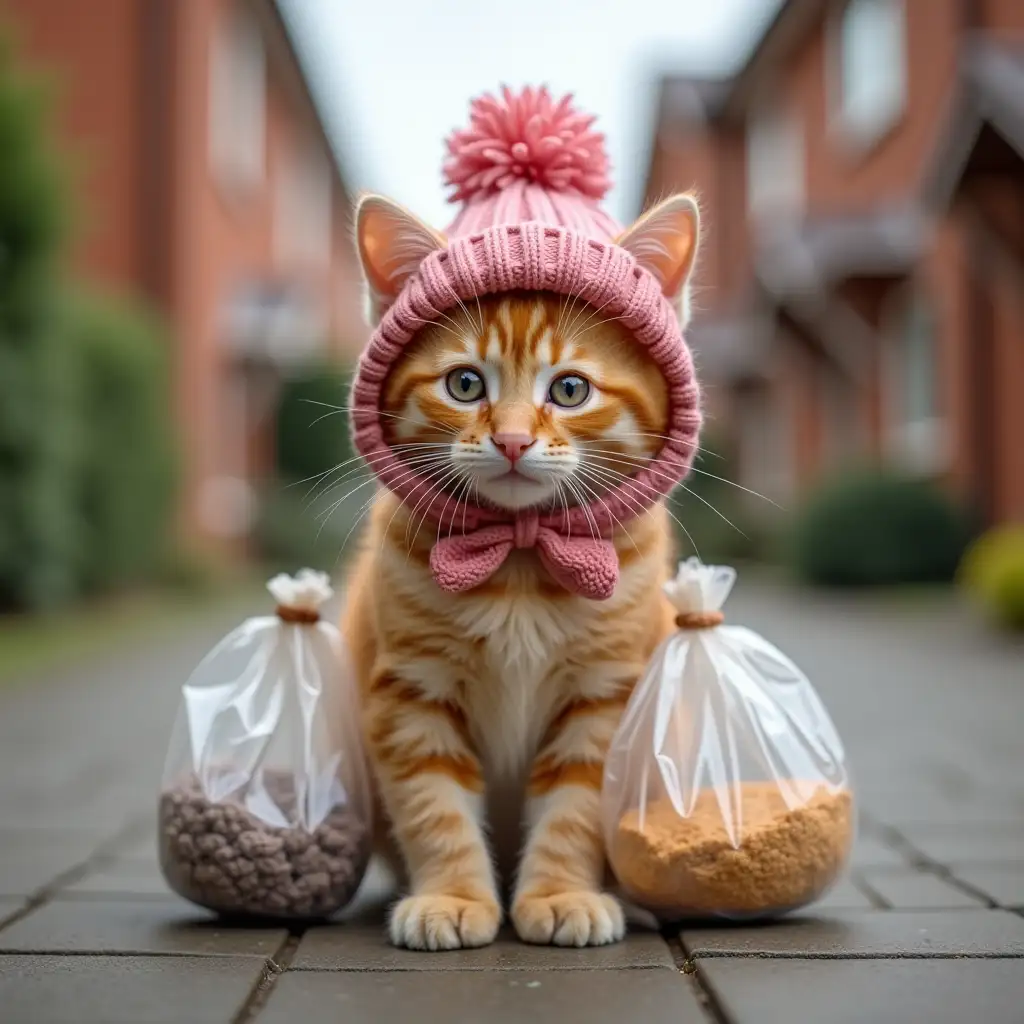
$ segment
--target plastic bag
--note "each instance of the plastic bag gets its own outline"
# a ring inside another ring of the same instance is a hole
[[[855,834],[855,809],[842,743],[816,692],[798,667],[773,645],[745,627],[722,625],[721,609],[736,579],[735,570],[688,560],[664,589],[677,611],[677,631],[660,646],[628,703],[606,759],[601,813],[610,864],[627,897],[663,921],[696,918],[750,919],[777,915],[814,901],[843,874]]]
[[[352,675],[337,628],[320,620],[319,608],[332,594],[326,575],[305,570],[296,577],[276,576],[267,586],[278,605],[276,615],[249,619],[227,636],[204,658],[182,689],[181,704],[166,763],[160,800],[159,843],[162,870],[171,888],[189,900],[222,914],[286,918],[321,918],[338,910],[351,900],[365,872],[371,845],[368,773],[359,729]]]

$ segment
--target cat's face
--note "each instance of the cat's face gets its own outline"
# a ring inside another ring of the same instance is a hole
[[[549,508],[586,504],[636,473],[662,446],[668,418],[668,390],[658,367],[618,323],[581,302],[543,293],[520,293],[473,301],[423,330],[407,348],[387,378],[382,407],[388,440],[402,459],[439,490],[465,501],[488,504],[502,509]]]

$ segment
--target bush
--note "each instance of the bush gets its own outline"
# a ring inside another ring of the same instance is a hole
[[[332,366],[312,366],[292,376],[283,385],[276,413],[276,462],[278,475],[286,482],[308,479],[352,458],[354,453],[350,438],[349,419],[345,409],[348,405],[350,374]]]
[[[326,492],[318,497],[316,492],[309,494],[312,484],[289,486],[279,483],[271,485],[262,497],[256,530],[257,539],[261,554],[272,570],[292,572],[305,567],[331,572],[353,552],[369,512],[357,523],[374,493],[374,483],[368,483],[346,498],[346,494],[368,479],[368,474],[361,472],[349,477],[331,491],[328,481]]]
[[[860,586],[951,581],[970,534],[965,517],[941,491],[929,483],[880,470],[853,474],[827,484],[809,500],[797,523],[792,554],[798,574],[809,583],[835,586]]]
[[[996,622],[1011,629],[1024,630],[1024,526],[1016,524],[992,529],[976,540],[966,553],[961,563],[958,574],[960,580]]]
[[[151,317],[136,307],[107,298],[69,295],[61,268],[68,209],[66,184],[48,136],[46,95],[40,84],[15,69],[9,47],[0,40],[0,539],[0,608],[40,609],[54,606],[74,594],[140,578],[155,568],[162,555],[171,498],[170,424],[165,393],[167,374],[164,340]]]
[[[708,438],[701,438],[701,447],[689,476],[673,493],[668,507],[675,518],[681,558],[696,553],[706,564],[727,563],[764,559],[771,547],[770,514],[772,510],[766,501],[762,516],[755,515],[751,503],[762,500],[748,494],[732,483],[736,476],[735,467],[726,450]]]
[[[145,579],[166,563],[175,474],[169,404],[167,342],[160,324],[145,308],[126,300],[93,294],[80,296],[72,303],[69,330],[79,362],[79,409],[81,446],[77,492],[83,534],[78,574],[82,589],[95,590]]]
[[[283,385],[275,416],[277,478],[262,495],[256,533],[261,552],[273,567],[293,572],[304,566],[330,571],[352,548],[359,530],[351,530],[365,502],[373,496],[373,484],[359,487],[368,477],[354,457],[347,411],[350,376],[345,370],[329,365],[314,365],[292,375]]]
[[[66,223],[65,189],[59,161],[49,145],[46,95],[40,84],[15,68],[9,46],[0,38],[0,607],[45,607],[58,603],[75,589],[74,562],[80,538],[74,495],[74,466],[77,442],[74,417],[74,368],[67,359],[59,320],[59,261]]]

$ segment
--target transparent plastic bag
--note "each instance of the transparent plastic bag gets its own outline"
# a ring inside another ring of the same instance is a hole
[[[609,862],[627,897],[663,921],[697,918],[751,919],[778,915],[816,900],[843,874],[855,834],[855,808],[842,743],[818,695],[798,667],[773,645],[745,627],[722,625],[721,609],[736,579],[735,570],[688,560],[664,589],[677,611],[677,630],[659,647],[632,696],[610,746],[603,783],[602,815]]]
[[[267,585],[278,606],[275,615],[249,619],[223,639],[200,663],[182,689],[182,699],[164,771],[159,814],[160,865],[171,888],[189,900],[222,914],[301,919],[326,917],[349,902],[361,882],[371,850],[371,814],[367,768],[359,728],[353,679],[337,628],[320,620],[319,608],[332,594],[326,575],[305,570],[295,577],[277,576]]]

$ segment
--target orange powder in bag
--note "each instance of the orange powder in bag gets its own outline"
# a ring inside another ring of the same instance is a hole
[[[628,811],[618,822],[611,844],[610,859],[620,883],[633,900],[663,918],[718,916],[753,917],[778,913],[806,904],[819,896],[841,874],[853,839],[854,813],[851,792],[818,785],[800,805],[790,808],[777,782],[749,782],[738,785],[741,821],[735,843],[729,834],[715,790],[700,790],[691,814],[682,818],[667,799],[645,806],[642,824],[639,810]],[[807,784],[795,784],[797,792],[808,793]]]

